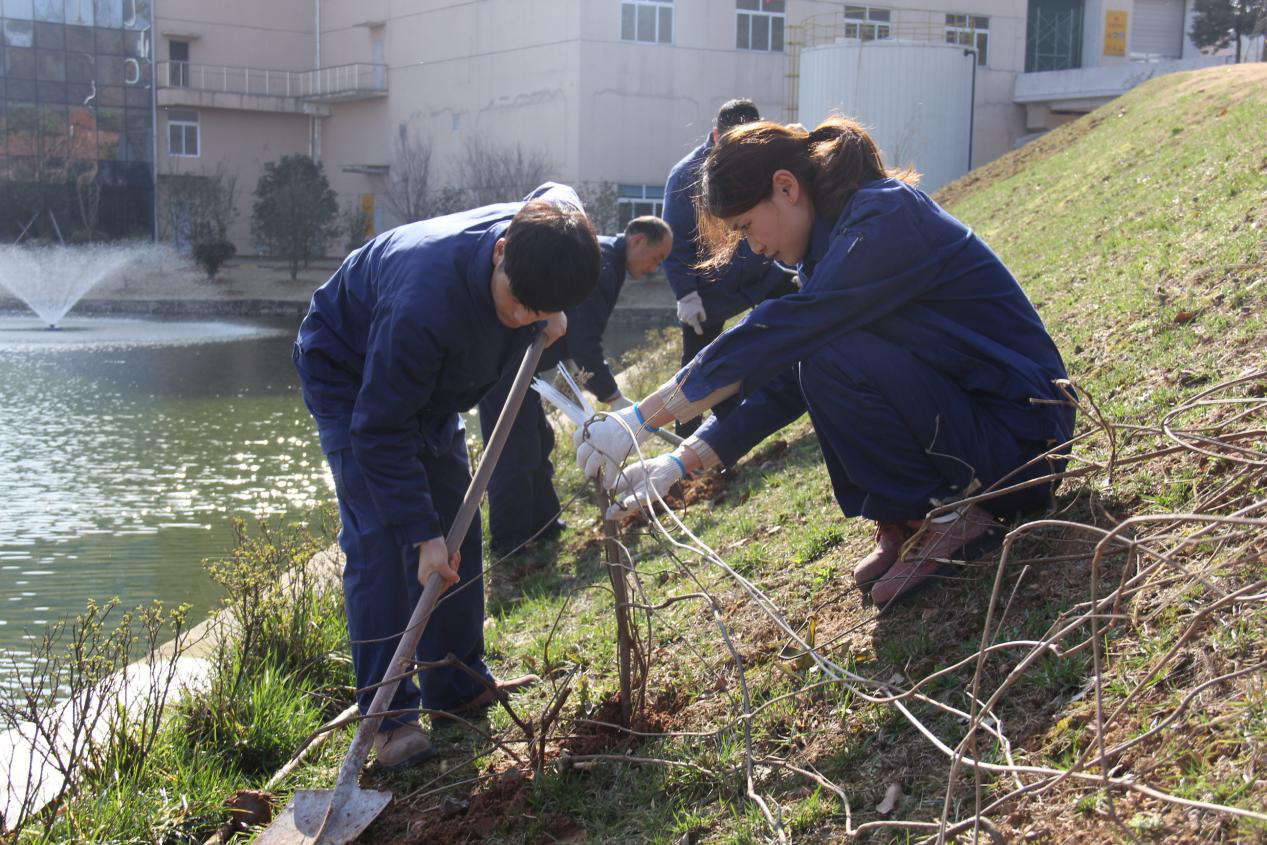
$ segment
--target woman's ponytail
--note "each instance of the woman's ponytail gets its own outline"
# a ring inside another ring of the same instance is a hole
[[[724,134],[705,160],[695,196],[699,236],[704,254],[699,269],[719,269],[729,262],[742,239],[721,221],[740,215],[771,195],[773,174],[779,170],[789,170],[809,193],[816,214],[834,219],[862,184],[890,176],[915,184],[919,176],[911,170],[889,172],[873,140],[860,123],[834,115],[809,132],[799,125],[786,126],[764,120],[740,125]]]

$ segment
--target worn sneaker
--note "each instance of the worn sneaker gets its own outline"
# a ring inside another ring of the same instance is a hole
[[[858,562],[853,571],[854,580],[859,589],[866,591],[897,562],[903,545],[915,532],[906,522],[877,521],[875,533],[876,547],[872,552]]]
[[[962,509],[923,523],[919,534],[893,566],[874,583],[871,592],[872,601],[882,610],[899,600],[907,598],[935,581],[936,577],[956,564],[974,559],[997,545],[1003,538],[1003,529],[989,513],[972,504]]]
[[[435,754],[435,749],[429,737],[416,723],[400,726],[388,731],[381,731],[375,736],[373,745],[378,765],[389,770],[399,770],[420,764]]]

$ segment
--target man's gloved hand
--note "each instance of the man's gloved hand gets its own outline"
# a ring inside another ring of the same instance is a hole
[[[619,484],[613,495],[614,501],[605,515],[605,519],[617,519],[641,507],[650,509],[667,494],[672,485],[686,476],[685,467],[672,453],[641,461],[637,461],[626,467],[619,479]]]
[[[681,323],[692,326],[697,334],[703,335],[702,326],[707,317],[702,301],[698,291],[693,291],[680,298],[677,302],[677,317]]]
[[[628,408],[633,405],[633,401],[626,397],[618,390],[616,393],[604,400],[611,411],[618,411]]]
[[[422,542],[417,545],[419,552],[418,582],[424,586],[432,573],[438,573],[448,588],[459,580],[460,551],[448,556],[445,537],[437,537]]]
[[[578,428],[572,437],[577,450],[577,464],[587,478],[597,478],[601,471],[604,485],[612,488],[617,482],[620,466],[635,447],[635,443],[640,444],[651,436],[651,430],[644,425],[636,403],[624,409],[597,416]]]

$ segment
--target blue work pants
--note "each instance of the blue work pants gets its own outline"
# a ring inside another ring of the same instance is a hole
[[[552,482],[553,466],[550,457],[555,445],[555,435],[545,415],[540,395],[534,390],[528,390],[511,429],[504,449],[490,481],[488,490],[490,550],[499,556],[510,553],[557,520],[561,506]],[[488,393],[478,405],[481,430],[486,444],[490,438],[498,417],[507,398],[514,377],[510,374]]]
[[[854,331],[841,336],[799,363],[801,390],[821,446],[837,501],[846,515],[888,521],[920,519],[939,502],[963,497],[975,479],[981,486],[980,492],[1051,447],[1043,443],[1018,439],[981,401],[900,345],[866,331]],[[981,504],[987,510],[1001,517],[1046,506],[1051,501],[1052,487],[1040,485]],[[1064,460],[1042,461],[1010,478],[1004,486],[1060,470]]]
[[[350,448],[327,455],[334,476],[342,523],[339,542],[347,558],[343,576],[345,606],[358,691],[382,681],[400,637],[423,590],[417,579],[418,549],[398,546],[389,528],[380,521],[360,466]],[[480,519],[477,512],[461,545],[460,581],[443,594],[429,621],[416,652],[418,661],[439,661],[451,653],[489,681],[493,676],[484,663],[484,606]],[[418,708],[454,710],[482,693],[486,688],[457,667],[425,670],[414,680],[403,680],[388,709],[395,710]],[[425,450],[421,455],[435,506],[446,532],[455,518],[471,478],[463,428],[458,427],[447,450]],[[385,720],[382,731],[416,720],[416,715]],[[373,690],[358,693],[357,702],[363,714],[373,699]]]

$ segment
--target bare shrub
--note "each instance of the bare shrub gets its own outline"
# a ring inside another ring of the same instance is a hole
[[[462,186],[471,207],[519,200],[548,179],[557,166],[546,151],[538,149],[526,149],[520,144],[500,145],[477,135],[456,160],[455,169],[458,184]]]

